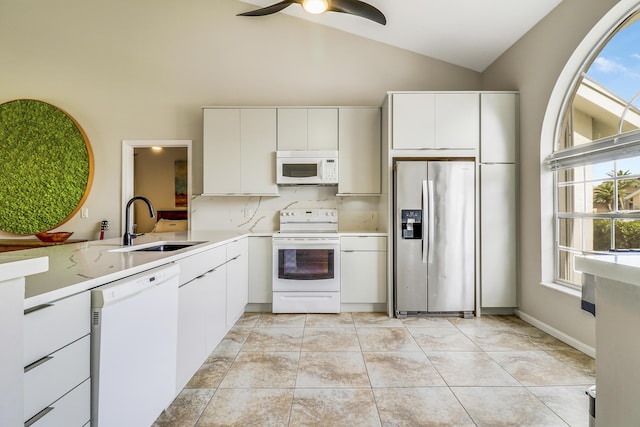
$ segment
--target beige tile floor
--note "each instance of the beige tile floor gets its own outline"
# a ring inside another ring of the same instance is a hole
[[[218,346],[169,408],[159,417],[154,426],[463,426],[588,426],[588,401],[584,391],[595,382],[595,363],[593,359],[513,316],[487,316],[473,319],[451,318],[413,318],[398,320],[381,313],[299,314],[246,313]]]

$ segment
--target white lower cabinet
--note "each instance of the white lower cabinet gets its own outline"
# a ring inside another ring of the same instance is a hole
[[[30,419],[81,383],[90,377],[90,335],[86,336],[64,347],[41,360],[25,368],[24,385],[25,400],[24,411],[26,420]]]
[[[341,303],[385,303],[387,294],[386,279],[386,263],[387,259],[386,246],[386,237],[368,236],[342,236],[341,241]]]
[[[90,418],[90,294],[88,291],[73,296],[25,310],[24,319],[24,415],[25,425],[47,426],[52,425],[84,425]],[[73,409],[74,402],[86,402],[77,408]],[[87,387],[79,385],[87,383]]]
[[[226,333],[244,312],[248,296],[248,267],[247,263],[248,255],[247,239],[243,238],[178,261],[181,269],[178,302],[178,345],[176,375],[176,393],[180,392],[223,338]]]
[[[222,246],[183,259],[178,262],[181,268],[181,283],[178,296],[178,344],[176,374],[176,392],[180,391],[199,368],[226,333],[226,247]],[[183,278],[191,280],[182,283]]]
[[[227,329],[231,328],[242,315],[248,302],[248,238],[243,238],[227,244],[227,276],[226,281],[227,285],[226,324]]]
[[[87,379],[63,396],[61,397],[35,416],[29,422],[25,422],[25,427],[49,427],[72,426],[82,426],[89,425],[90,420],[91,402],[90,391],[91,393],[91,384],[90,379]]]
[[[208,304],[204,314],[205,324],[205,353],[207,357],[211,353],[224,337],[227,331],[226,324],[226,304],[227,266],[223,265],[211,272],[208,278],[205,295],[205,300]]]
[[[249,282],[248,287],[249,291],[248,298],[248,303],[263,304],[272,304],[272,283],[273,267],[272,262],[273,254],[272,236],[249,236],[249,273],[248,278]]]

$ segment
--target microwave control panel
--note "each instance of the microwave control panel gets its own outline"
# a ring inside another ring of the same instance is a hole
[[[338,164],[337,160],[333,159],[328,159],[324,161],[324,173],[323,180],[329,182],[338,182]]]

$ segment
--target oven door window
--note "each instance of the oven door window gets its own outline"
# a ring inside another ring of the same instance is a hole
[[[309,280],[334,279],[334,249],[278,249],[278,278],[289,280]]]
[[[283,176],[293,178],[301,178],[318,177],[318,163],[286,163],[282,165],[282,172]]]

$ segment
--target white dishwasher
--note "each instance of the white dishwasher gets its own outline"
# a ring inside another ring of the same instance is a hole
[[[91,368],[92,384],[92,397],[91,424],[95,427],[135,427],[150,426],[175,397],[177,337],[178,295],[178,281],[179,265],[171,265],[146,271],[92,290]]]

